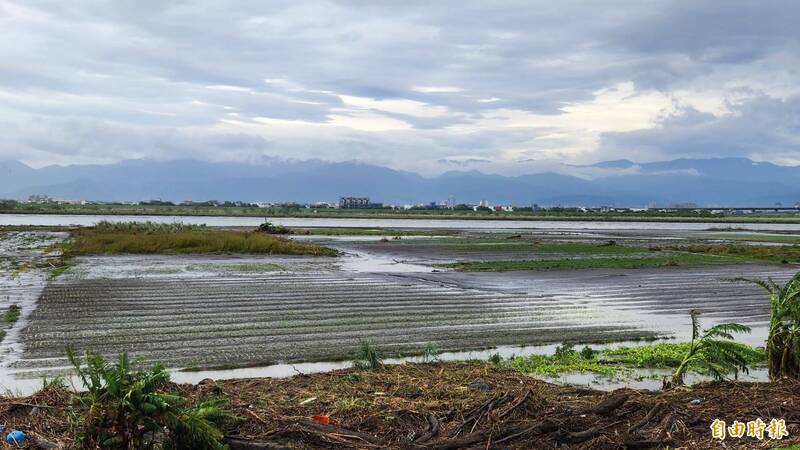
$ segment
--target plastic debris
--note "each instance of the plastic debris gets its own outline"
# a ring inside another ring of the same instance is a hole
[[[311,397],[309,398],[304,400],[299,403],[299,406],[303,406],[312,402],[316,400],[318,398],[316,397]]]
[[[316,416],[312,416],[312,420],[325,425],[328,425],[330,421],[330,417],[327,415],[314,415]]]
[[[25,440],[25,435],[22,431],[14,430],[9,433],[8,434],[6,438],[7,443],[12,444],[20,444],[24,442]]]

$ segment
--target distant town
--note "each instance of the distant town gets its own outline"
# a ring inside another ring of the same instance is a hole
[[[308,209],[312,210],[327,209],[356,210],[383,210],[400,211],[441,210],[485,212],[562,212],[566,211],[582,213],[667,213],[690,212],[709,214],[729,215],[764,214],[794,212],[800,212],[800,201],[790,205],[778,203],[771,205],[755,205],[746,207],[700,206],[693,203],[678,203],[666,206],[624,207],[610,206],[542,205],[534,204],[526,205],[494,204],[486,199],[475,203],[457,203],[452,196],[444,201],[434,201],[426,203],[396,205],[372,201],[369,197],[341,196],[338,201],[321,201],[309,203],[285,202],[254,202],[209,200],[203,201],[186,200],[181,202],[175,202],[158,199],[120,202],[95,201],[53,198],[47,195],[31,195],[26,201],[0,200],[0,204],[7,210],[11,203],[48,205],[114,205],[147,206],[219,207]]]

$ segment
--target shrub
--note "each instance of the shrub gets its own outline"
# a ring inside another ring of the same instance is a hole
[[[574,344],[568,343],[565,342],[558,346],[556,348],[554,352],[554,357],[558,358],[569,355],[575,353]]]
[[[257,231],[269,234],[292,234],[294,231],[282,225],[276,224],[267,221],[261,224],[260,224],[256,231]]]
[[[133,449],[160,448],[183,449],[225,449],[221,441],[223,434],[217,426],[233,418],[218,408],[223,400],[211,399],[187,407],[185,398],[177,394],[167,392],[165,388],[169,381],[169,374],[160,364],[148,370],[134,370],[126,354],[120,354],[117,364],[109,364],[97,353],[85,352],[85,368],[73,349],[67,348],[67,355],[86,391],[78,396],[79,402],[86,411],[78,425],[76,443],[84,448]]]
[[[595,356],[598,352],[588,346],[584,346],[580,352],[580,356],[584,359],[591,359],[595,357]]]

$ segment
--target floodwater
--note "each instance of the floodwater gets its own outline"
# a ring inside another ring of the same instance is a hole
[[[763,344],[768,313],[764,293],[754,286],[731,283],[724,279],[739,276],[786,279],[798,269],[792,265],[723,265],[626,270],[614,269],[566,270],[538,272],[468,273],[448,271],[432,265],[443,251],[426,237],[410,237],[388,243],[375,236],[329,236],[317,239],[344,252],[342,257],[137,255],[78,257],[75,265],[54,280],[48,280],[46,270],[33,268],[17,273],[9,268],[0,271],[1,305],[20,304],[24,313],[0,345],[0,386],[23,394],[40,386],[39,377],[65,370],[64,345],[93,349],[111,357],[126,350],[150,363],[160,362],[174,369],[173,379],[178,382],[264,376],[288,376],[348,367],[348,356],[360,339],[369,339],[389,356],[414,354],[430,344],[442,351],[440,360],[486,359],[496,353],[504,357],[549,352],[561,341],[594,342],[620,342],[664,336],[686,341],[689,331],[688,310],[699,309],[704,327],[727,320],[749,324],[754,332],[739,339],[753,345]],[[612,239],[628,242],[684,238],[715,224],[548,222],[556,226],[587,226],[589,230],[539,230],[536,239]],[[471,236],[482,226],[509,228],[509,222],[432,220],[422,221],[387,220],[325,219],[275,219],[292,226],[331,226],[330,222],[347,227],[427,228],[469,226]],[[10,261],[40,257],[42,248],[66,235],[31,231],[0,240],[0,253]],[[582,374],[565,374],[558,381],[608,388],[624,383],[651,389],[660,384],[659,373],[648,373],[634,381],[602,380]],[[173,221],[262,220],[255,218],[146,217],[96,216],[100,219]],[[90,225],[93,216],[24,216],[19,220],[40,217],[60,219],[75,217]],[[393,364],[420,359],[397,356],[386,361]],[[547,222],[514,222],[527,226],[544,226]],[[241,226],[241,222],[228,223],[206,222],[210,225]],[[487,258],[491,253],[483,250],[472,257]],[[206,370],[242,366],[260,367]]]
[[[255,227],[267,220],[273,223],[293,227],[335,227],[358,228],[441,229],[471,230],[546,229],[577,230],[677,230],[696,231],[724,227],[745,228],[750,230],[773,231],[800,231],[800,223],[785,224],[763,223],[738,223],[732,222],[718,223],[696,222],[677,223],[673,222],[613,222],[591,221],[503,220],[398,219],[352,218],[313,218],[257,217],[201,216],[98,215],[15,214],[0,214],[0,225],[76,226],[91,226],[100,221],[120,222],[147,221],[162,223],[181,222],[191,224],[224,227],[246,226]]]

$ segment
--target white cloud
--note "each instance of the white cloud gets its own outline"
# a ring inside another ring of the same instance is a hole
[[[345,105],[357,109],[369,109],[391,113],[424,118],[434,118],[448,115],[449,111],[446,107],[433,105],[418,101],[406,99],[395,99],[377,100],[369,98],[346,95],[338,95]]]
[[[458,87],[450,86],[414,86],[411,90],[422,93],[458,93],[462,91],[462,89]]]

